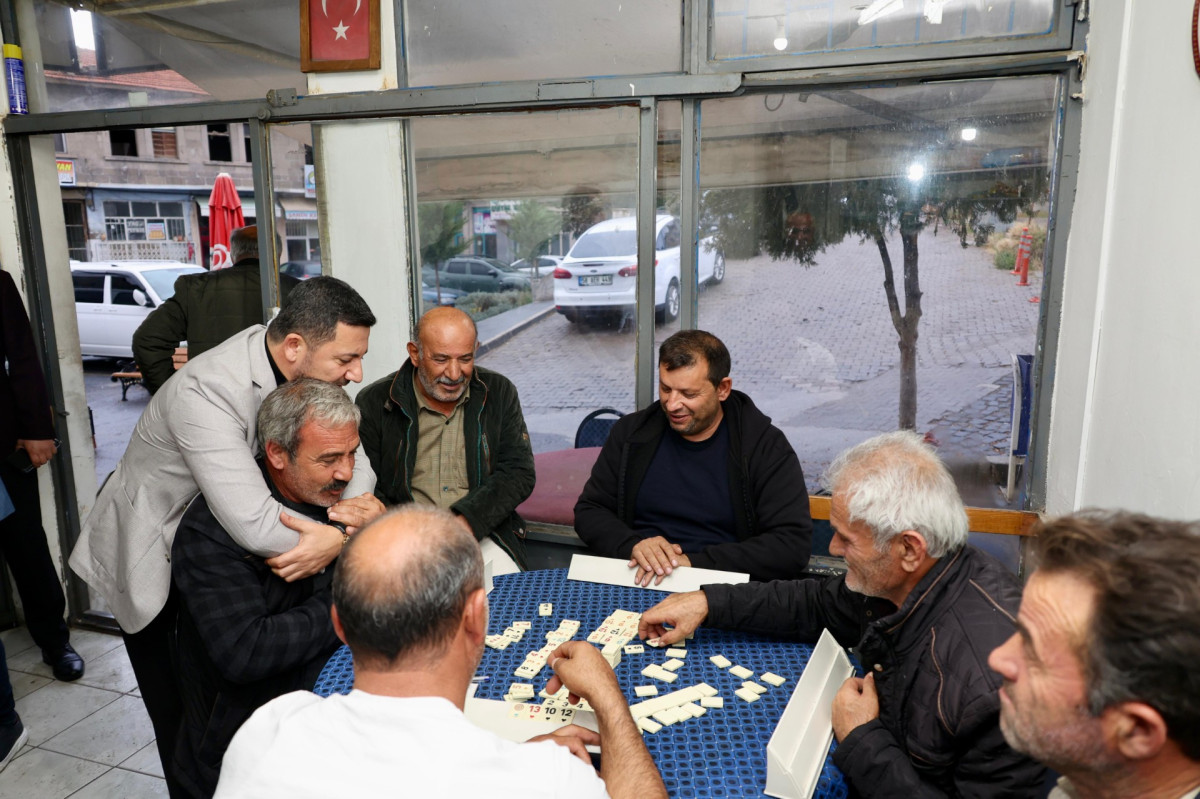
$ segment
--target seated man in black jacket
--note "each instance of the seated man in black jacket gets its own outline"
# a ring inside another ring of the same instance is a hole
[[[181,785],[194,797],[210,797],[215,790],[224,752],[235,731],[260,706],[280,694],[312,687],[327,658],[340,645],[330,620],[332,568],[290,583],[275,575],[264,559],[241,548],[228,534],[201,494],[193,501],[180,522],[172,548],[172,580],[180,599],[177,648],[184,714],[175,755],[175,768]],[[303,378],[280,386],[267,396],[257,414],[257,432],[263,473],[272,495],[292,513],[327,522],[326,508],[340,500],[353,471],[358,438],[358,410],[341,387],[317,379]],[[350,532],[383,513],[383,505],[369,493],[350,501],[359,515]]]
[[[660,583],[678,565],[748,573],[755,579],[796,578],[804,569],[810,556],[812,528],[808,496],[799,460],[785,437],[744,393],[732,390],[730,353],[717,337],[702,330],[685,330],[672,335],[659,348],[660,402],[619,420],[612,429],[575,507],[575,528],[579,536],[601,556],[628,558],[638,584]]]
[[[830,467],[826,478],[832,490],[831,522],[835,532],[829,551],[846,559],[847,574],[831,578],[731,585],[704,585],[700,591],[675,595],[642,614],[640,636],[666,645],[682,639],[702,622],[721,628],[814,641],[826,627],[843,646],[855,646],[867,677],[850,677],[836,695],[832,709],[833,730],[839,744],[833,757],[856,795],[864,797],[1040,797],[1045,769],[1008,746],[999,726],[999,676],[987,666],[988,653],[1011,635],[1021,592],[1016,579],[998,561],[966,544],[968,528],[965,510],[948,470],[916,433],[902,431],[878,436],[842,453]]]

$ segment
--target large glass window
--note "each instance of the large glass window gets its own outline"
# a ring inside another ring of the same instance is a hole
[[[418,86],[650,73],[679,72],[682,68],[682,3],[678,0],[645,0],[636,3],[623,0],[595,0],[585,3],[554,3],[552,14],[541,0],[509,0],[503,3],[436,3],[408,0],[404,3],[409,85]]]
[[[636,246],[603,258],[573,254],[570,244],[584,242],[608,228],[634,231],[638,108],[619,107],[607,109],[423,119],[413,120],[423,300],[426,308],[438,303],[460,306],[477,319],[483,351],[479,364],[503,373],[517,385],[535,453],[572,448],[577,427],[589,412],[608,406],[627,412],[634,410],[635,297],[629,272],[636,272]],[[536,257],[566,244],[566,254],[553,270],[536,265]]]
[[[721,61],[760,56],[862,51],[977,41],[988,41],[1044,36],[1053,33],[1060,3],[1055,0],[997,0],[986,2],[947,2],[943,0],[820,0],[816,2],[790,3],[779,0],[711,0],[713,57]]]
[[[735,387],[745,389],[789,436],[813,484],[839,450],[879,432],[905,427],[923,433],[953,466],[969,504],[989,506],[1004,502],[988,472],[988,457],[1006,453],[1010,434],[1011,356],[1035,352],[1042,251],[1046,234],[1057,86],[1052,76],[945,83],[898,88],[840,89],[753,95],[704,103],[701,171],[704,221],[726,261],[725,286],[701,300],[698,324],[722,337],[731,348]],[[1027,286],[1010,273],[1024,246],[1031,250]]]

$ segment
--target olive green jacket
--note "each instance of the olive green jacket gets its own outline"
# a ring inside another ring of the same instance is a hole
[[[134,333],[132,344],[133,354],[143,376],[143,383],[152,394],[175,372],[171,356],[181,342],[187,341],[188,357],[192,358],[218,345],[236,333],[263,322],[259,260],[251,258],[223,270],[181,276],[175,281],[174,295],[153,311]],[[281,302],[300,281],[291,276],[280,275]]]
[[[515,508],[532,493],[535,481],[535,468],[531,445],[516,388],[508,379],[493,371],[476,366],[473,373],[463,421],[469,493],[450,508],[465,518],[480,541],[489,534],[523,569],[526,565],[524,550],[525,525]],[[414,366],[407,360],[401,369],[361,390],[355,400],[362,413],[359,431],[362,446],[377,475],[375,494],[388,505],[412,502],[411,477],[416,459],[417,415],[418,407],[413,380]]]

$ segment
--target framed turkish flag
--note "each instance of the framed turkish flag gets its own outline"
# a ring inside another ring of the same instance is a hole
[[[380,68],[380,0],[301,0],[301,72],[321,72],[354,71]]]

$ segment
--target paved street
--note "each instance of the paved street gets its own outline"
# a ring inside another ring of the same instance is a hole
[[[812,483],[839,450],[875,433],[896,428],[898,412],[898,350],[882,286],[883,268],[875,246],[850,239],[821,253],[812,267],[759,258],[728,262],[726,281],[701,293],[699,326],[718,334],[732,350],[734,386],[748,393],[793,442]],[[1028,301],[1040,292],[1040,273],[1029,288],[1016,287],[1016,277],[993,267],[989,253],[974,247],[963,249],[953,234],[922,234],[919,259],[923,312],[919,330],[918,431],[932,431],[946,456],[976,464],[1001,450],[1009,432],[1010,354],[1033,351],[1039,305]],[[558,314],[549,314],[483,356],[481,364],[506,374],[518,385],[536,452],[571,447],[576,426],[587,412],[608,405],[627,412],[633,409],[634,337],[630,331],[572,325]],[[891,249],[899,283],[901,258],[898,240]],[[674,331],[658,329],[656,342]]]

